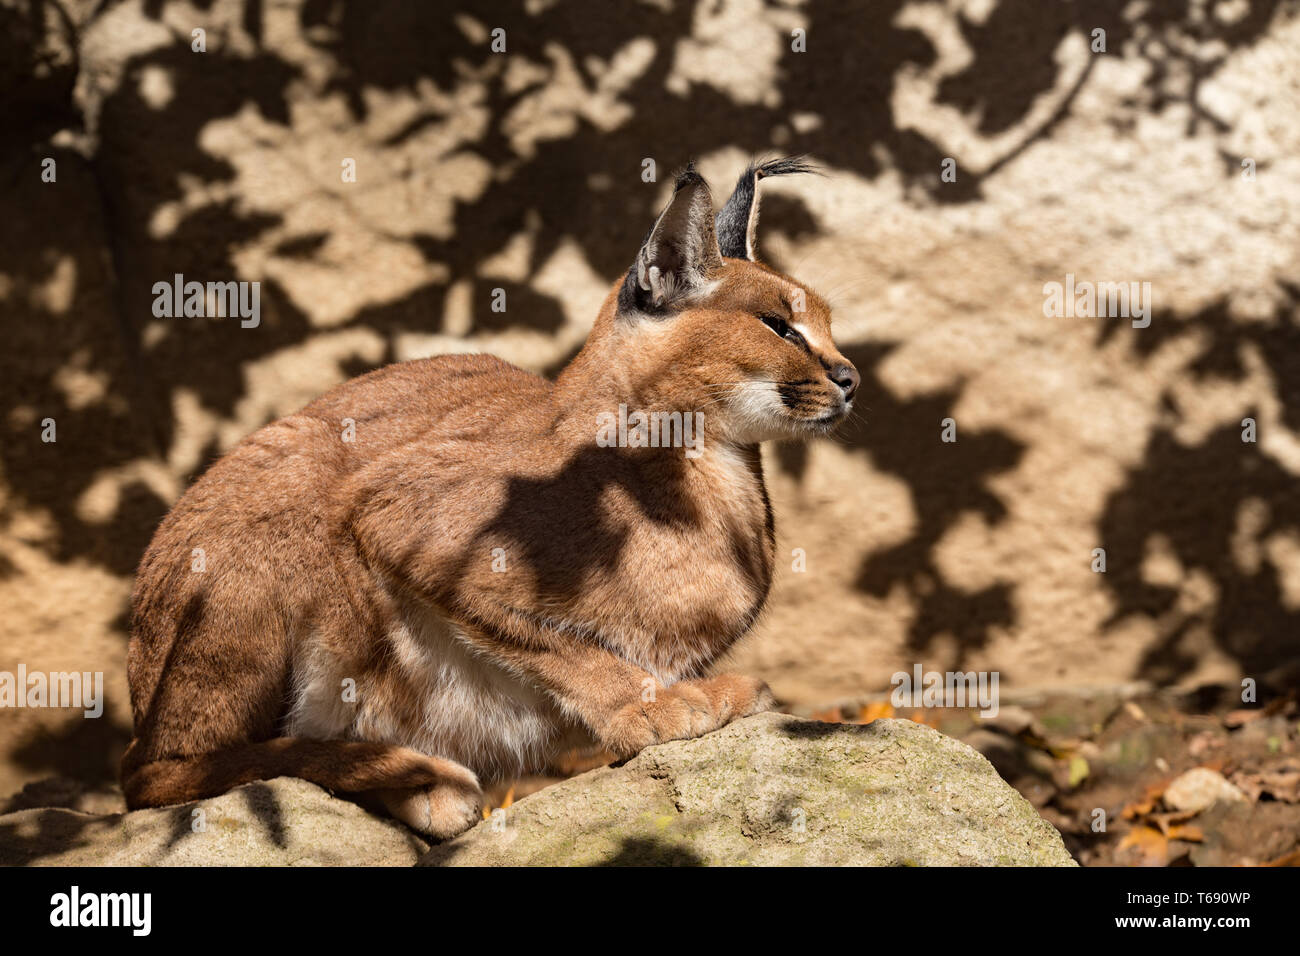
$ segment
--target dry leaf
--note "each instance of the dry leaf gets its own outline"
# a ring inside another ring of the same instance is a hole
[[[1068,769],[1068,782],[1071,789],[1076,788],[1090,775],[1090,767],[1088,762],[1083,756],[1075,755],[1069,760]]]
[[[1070,738],[1047,744],[1044,749],[1056,759],[1071,760],[1082,750],[1087,742],[1076,738]]]
[[[1292,764],[1287,764],[1279,767],[1254,772],[1240,771],[1231,775],[1230,780],[1235,785],[1254,802],[1259,800],[1262,795],[1267,795],[1278,801],[1288,803],[1300,803],[1300,768]]]
[[[858,723],[868,724],[877,719],[892,718],[895,713],[893,705],[886,701],[868,703],[860,709],[858,716]]]
[[[1186,842],[1192,842],[1199,843],[1204,841],[1204,834],[1200,827],[1189,824],[1170,827],[1166,835],[1169,840],[1180,840]]]
[[[1166,866],[1168,857],[1168,842],[1165,836],[1157,829],[1142,824],[1131,829],[1121,841],[1118,848],[1119,853],[1130,849],[1137,861],[1137,865],[1150,866]]]
[[[1197,815],[1198,811],[1176,811],[1172,812],[1152,813],[1146,817],[1146,823],[1154,823],[1167,837],[1171,836],[1170,831],[1178,825],[1184,823]]]
[[[1300,848],[1298,848],[1278,858],[1258,865],[1265,867],[1300,867]]]
[[[1140,816],[1145,816],[1153,812],[1158,802],[1163,795],[1167,782],[1163,782],[1147,787],[1143,798],[1136,802],[1126,805],[1121,812],[1122,819],[1134,819]]]

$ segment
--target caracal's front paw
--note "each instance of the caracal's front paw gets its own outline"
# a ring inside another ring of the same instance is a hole
[[[453,762],[440,760],[438,764],[445,765],[438,782],[421,787],[375,790],[375,795],[391,815],[416,830],[437,840],[450,839],[469,829],[482,819],[484,796],[475,774],[467,768]]]
[[[688,682],[700,688],[710,698],[712,710],[719,715],[718,727],[737,719],[770,710],[776,705],[775,698],[766,683],[759,679],[737,674],[723,674],[712,678]]]
[[[602,742],[619,757],[631,757],[648,746],[670,740],[696,737],[716,729],[736,719],[770,709],[776,703],[766,684],[760,680],[740,675],[724,674],[712,678],[682,681],[667,688],[659,689],[653,700],[637,701],[620,709],[600,734]]]

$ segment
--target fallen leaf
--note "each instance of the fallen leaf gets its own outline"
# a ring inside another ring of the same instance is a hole
[[[861,708],[858,715],[858,722],[862,724],[868,724],[877,719],[892,718],[895,713],[892,704],[886,701],[870,702]]]
[[[1195,816],[1197,812],[1175,811],[1177,812],[1152,813],[1146,816],[1145,823],[1154,823],[1166,837],[1173,839],[1171,831]]]
[[[1090,768],[1088,761],[1083,756],[1074,756],[1069,760],[1068,779],[1070,788],[1076,788],[1089,776]]]
[[[1188,824],[1170,827],[1166,835],[1169,840],[1180,840],[1186,842],[1192,842],[1199,843],[1204,841],[1204,835],[1202,830],[1198,826]]]
[[[1142,799],[1136,802],[1126,805],[1121,812],[1122,819],[1132,819],[1152,813],[1163,794],[1168,781],[1148,786]]]
[[[1137,860],[1137,865],[1150,866],[1165,866],[1168,858],[1168,842],[1165,836],[1157,829],[1143,825],[1139,825],[1130,830],[1121,841],[1118,848],[1119,853],[1130,849]]]
[[[1258,865],[1265,867],[1300,867],[1300,848],[1298,848],[1278,858]]]
[[[1073,739],[1069,739],[1051,743],[1046,743],[1043,749],[1057,759],[1069,760],[1073,758],[1078,750],[1083,746],[1084,741]]]
[[[1231,775],[1230,780],[1253,801],[1258,801],[1261,796],[1267,795],[1278,801],[1288,803],[1300,803],[1300,767],[1289,762],[1281,766],[1254,772],[1239,771]]]

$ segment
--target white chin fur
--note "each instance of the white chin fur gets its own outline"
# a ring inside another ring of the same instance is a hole
[[[781,399],[775,382],[767,380],[751,380],[736,390],[728,403],[730,421],[728,432],[733,441],[742,444],[749,444],[781,438],[793,437],[805,433],[790,417]]]

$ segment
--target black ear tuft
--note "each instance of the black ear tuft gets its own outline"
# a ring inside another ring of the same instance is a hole
[[[774,160],[757,166],[751,166],[749,170],[757,172],[761,176],[767,176],[806,173],[818,173],[817,167],[806,161],[805,155]]]
[[[757,190],[758,181],[767,176],[817,172],[816,168],[801,157],[791,157],[750,165],[740,177],[733,193],[715,219],[715,228],[721,253],[724,257],[733,258],[755,259],[757,255],[756,234],[759,206]]]
[[[679,192],[684,186],[701,182],[702,178],[695,168],[694,161],[692,160],[687,163],[685,168],[678,172],[675,178],[674,189],[674,193]]]

